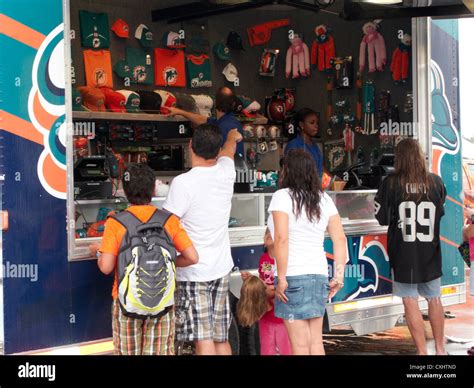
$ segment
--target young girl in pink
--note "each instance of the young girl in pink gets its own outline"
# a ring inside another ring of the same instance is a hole
[[[261,256],[258,269],[259,277],[266,287],[266,313],[260,318],[259,323],[260,351],[261,355],[292,355],[291,346],[286,328],[282,319],[274,316],[274,309],[275,287],[274,285],[275,271],[276,266],[274,256],[274,244],[269,230],[267,229],[265,233],[264,241],[265,253]],[[241,277],[245,280],[252,276],[249,272],[243,272]],[[246,282],[244,282],[244,289],[246,286]]]

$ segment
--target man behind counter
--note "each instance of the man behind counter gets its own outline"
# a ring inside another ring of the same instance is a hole
[[[225,143],[228,134],[232,129],[236,128],[241,135],[243,134],[242,125],[235,117],[233,113],[235,108],[235,97],[232,90],[227,87],[221,87],[217,92],[215,97],[216,105],[216,118],[209,118],[205,116],[177,108],[169,108],[171,116],[175,116],[180,115],[191,121],[196,126],[207,123],[218,126],[223,136],[223,142]],[[242,143],[237,143],[237,154],[244,155],[244,148]]]

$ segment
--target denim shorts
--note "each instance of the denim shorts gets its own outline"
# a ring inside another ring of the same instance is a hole
[[[398,297],[405,298],[411,297],[413,298],[417,298],[420,296],[426,299],[440,298],[441,294],[441,278],[438,278],[431,281],[423,283],[416,283],[412,284],[408,283],[393,282],[393,295]]]
[[[329,288],[328,277],[324,275],[316,275],[312,274],[310,275],[288,276],[286,279],[288,283],[288,287],[285,293],[289,301],[286,304],[275,298],[275,308],[274,310],[275,316],[287,320],[302,320],[320,317],[323,317],[325,313],[325,306],[328,299]],[[276,278],[275,283],[278,284],[278,278]]]

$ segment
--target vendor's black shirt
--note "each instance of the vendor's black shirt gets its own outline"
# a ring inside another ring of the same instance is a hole
[[[376,217],[381,225],[388,225],[388,253],[395,281],[403,283],[423,283],[433,280],[442,276],[441,248],[440,243],[440,221],[444,213],[444,204],[446,196],[446,189],[443,182],[439,176],[431,174],[434,184],[427,193],[425,188],[419,188],[413,185],[407,185],[408,187],[402,188],[393,175],[386,178],[379,189],[375,199]],[[423,190],[423,196],[418,201],[415,193],[415,200],[405,199],[404,191],[408,190],[412,193],[419,189]]]

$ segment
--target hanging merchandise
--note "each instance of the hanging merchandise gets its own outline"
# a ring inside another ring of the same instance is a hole
[[[269,42],[272,34],[272,30],[282,27],[290,25],[290,20],[286,18],[286,19],[275,20],[273,21],[267,22],[248,28],[247,31],[250,46],[253,47],[259,45],[263,45]]]
[[[273,77],[275,75],[276,63],[279,51],[280,50],[274,49],[264,49],[264,50],[261,57],[260,65],[259,74],[263,76],[269,76]]]
[[[233,50],[245,51],[245,50],[243,46],[243,42],[241,36],[235,31],[230,31],[227,37],[227,46]]]
[[[363,88],[363,103],[364,123],[363,128],[364,134],[368,135],[378,133],[375,124],[375,84],[371,81],[366,81]]]
[[[208,88],[212,87],[211,72],[211,67],[209,58],[206,54],[197,55],[187,55],[186,60],[187,75],[188,83],[188,87],[193,88]]]
[[[227,61],[230,60],[231,56],[230,50],[228,46],[227,46],[222,42],[217,42],[213,47],[213,52],[218,59]]]
[[[130,69],[130,78],[132,83],[141,84],[154,85],[154,68],[152,58],[152,53],[139,48],[126,47],[126,62]]]
[[[126,61],[127,60],[119,60],[114,64],[113,69],[113,70],[118,77],[123,79],[132,77],[131,76],[131,74],[130,67]]]
[[[331,61],[333,72],[334,82],[334,86],[338,89],[351,89],[353,86],[353,63],[352,56],[341,58],[342,57],[333,58]]]
[[[356,156],[357,154],[357,159],[356,163],[364,163],[365,161],[365,156],[364,151],[362,146],[359,146],[357,150]]]
[[[85,69],[86,82],[87,86],[98,87],[108,87],[113,88],[113,83],[111,59],[110,50],[84,50],[83,52]]]
[[[334,110],[333,105],[333,95],[334,81],[332,76],[328,76],[326,80],[327,99],[326,116],[326,120],[328,123],[327,134],[332,137],[333,131],[331,119],[333,115]]]
[[[382,71],[387,62],[387,56],[385,42],[383,36],[377,31],[380,21],[366,22],[363,27],[364,36],[360,45],[359,65],[359,69],[362,73],[366,64],[366,55],[368,55],[369,68],[369,72]]]
[[[159,86],[186,87],[185,61],[185,53],[181,50],[175,50],[156,48],[154,49],[155,79],[155,85]]]
[[[286,57],[286,76],[288,79],[291,73],[293,79],[297,78],[300,76],[306,77],[310,75],[310,71],[309,50],[307,45],[303,41],[301,35],[295,33],[293,37],[294,38],[290,39],[291,45],[288,49]]]
[[[129,38],[129,27],[127,23],[122,19],[117,19],[112,26],[111,29],[116,35],[117,37],[124,38]]]
[[[81,36],[82,47],[97,49],[109,48],[110,44],[108,15],[105,13],[95,13],[81,10],[79,13]]]
[[[311,64],[320,71],[330,71],[332,67],[331,66],[331,60],[336,56],[335,51],[335,47],[334,40],[327,26],[323,25],[320,25],[315,28],[316,37],[312,45],[311,50]]]
[[[274,96],[266,100],[266,111],[268,119],[274,123],[280,123],[284,122],[286,115],[286,111],[285,100],[280,97]]]
[[[407,92],[405,99],[404,108],[404,112],[407,113],[412,113],[413,111],[413,92],[409,91],[411,92]]]
[[[146,48],[150,48],[154,45],[153,40],[153,34],[149,28],[145,25],[144,24],[140,24],[137,28],[135,32],[135,38],[139,40],[141,45]]]
[[[410,34],[404,34],[398,47],[394,50],[392,58],[391,67],[390,65],[393,80],[397,83],[406,83],[408,79],[409,75],[410,56],[411,50],[412,38]]]
[[[83,99],[81,94],[77,89],[73,87],[72,90],[72,111],[85,111],[86,109],[83,105]]]
[[[186,47],[184,39],[180,37],[182,36],[178,33],[173,31],[168,31],[170,32],[165,33],[163,38],[165,46],[170,49],[181,49]]]
[[[354,149],[354,133],[351,128],[350,124],[346,124],[344,129],[343,132],[343,136],[345,148],[345,151],[349,153],[350,154]]]
[[[236,67],[231,63],[228,63],[224,69],[223,69],[222,73],[227,81],[235,84],[238,80],[238,71]]]
[[[385,123],[386,124],[389,120],[388,116],[389,116],[390,105],[391,99],[391,94],[389,90],[384,90],[380,92],[377,113],[378,118],[377,119],[379,126],[381,126]]]
[[[332,173],[336,170],[340,170],[347,167],[347,153],[346,155],[344,140],[340,139],[341,140],[330,141],[324,143],[324,161],[325,159],[327,169]]]
[[[289,115],[293,113],[295,106],[295,92],[296,92],[295,88],[279,88],[274,91],[274,96],[275,96],[284,100],[285,102],[285,107],[286,115]]]

